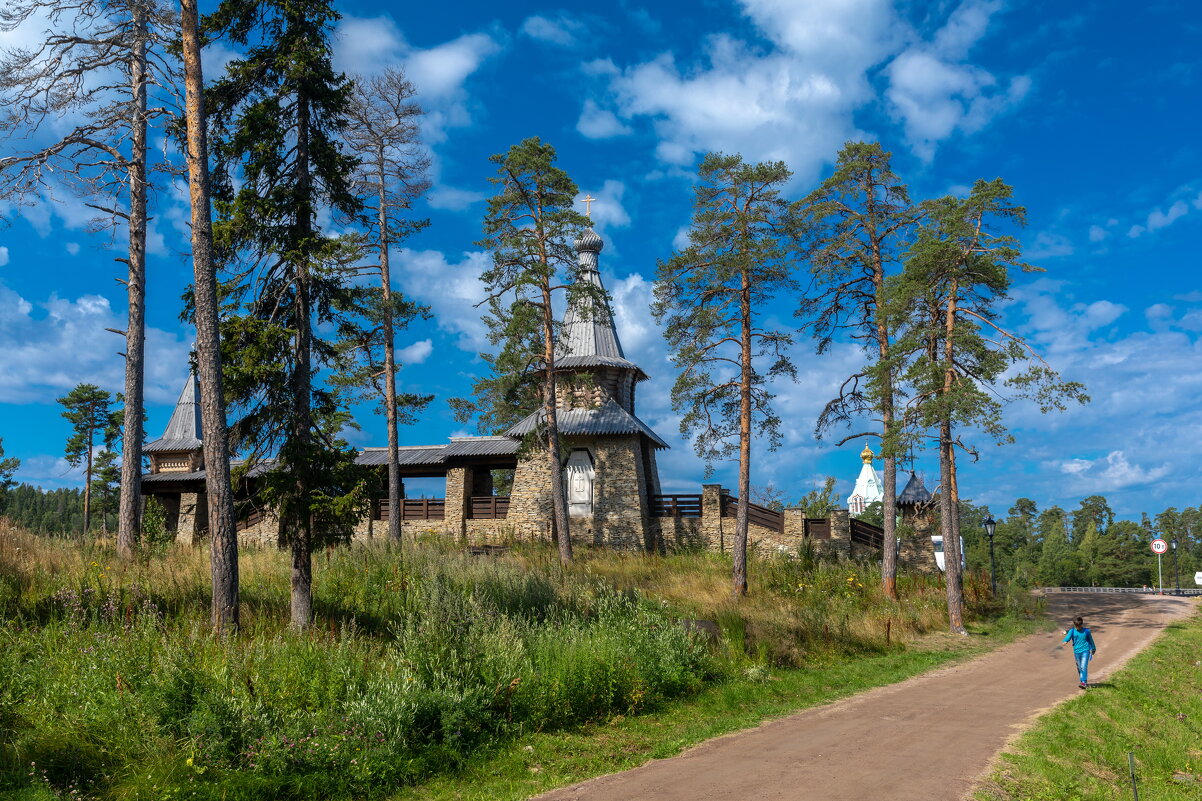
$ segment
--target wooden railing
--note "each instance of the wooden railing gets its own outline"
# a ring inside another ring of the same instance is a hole
[[[410,499],[402,499],[401,506],[401,521],[418,520],[443,520],[445,515],[445,498],[432,498]],[[373,520],[382,521],[390,519],[390,509],[389,498],[376,499],[373,505]]]
[[[702,517],[702,496],[698,494],[651,494],[650,513],[652,517],[697,518]]]
[[[852,543],[863,545],[877,549],[883,548],[883,529],[852,517],[850,521],[850,538]]]
[[[250,507],[245,515],[236,520],[236,532],[242,532],[257,525],[262,522],[265,516],[262,510],[256,507]]]
[[[749,523],[773,530],[783,534],[784,530],[784,516],[783,512],[766,508],[752,503],[748,503],[748,517]],[[737,517],[738,509],[740,502],[738,498],[728,495],[723,495],[723,517]]]
[[[813,540],[829,540],[831,537],[831,531],[830,520],[827,518],[804,518],[804,536]]]
[[[473,519],[488,519],[493,520],[506,518],[510,504],[510,496],[475,496],[470,498],[468,518]]]

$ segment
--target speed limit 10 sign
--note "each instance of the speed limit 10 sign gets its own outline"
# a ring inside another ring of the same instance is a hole
[[[1151,550],[1157,554],[1164,554],[1168,549],[1168,544],[1162,539],[1158,538],[1151,541]]]

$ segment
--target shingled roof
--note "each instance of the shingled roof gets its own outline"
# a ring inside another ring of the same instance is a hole
[[[569,305],[563,320],[563,326],[556,350],[556,367],[567,369],[600,366],[611,366],[635,371],[638,381],[648,377],[636,364],[626,359],[609,308],[594,309],[590,298]],[[575,244],[578,253],[579,281],[604,289],[598,269],[598,256],[604,245],[603,240],[592,228],[585,230]]]
[[[178,400],[172,415],[162,436],[144,447],[144,451],[148,452],[197,450],[203,447],[201,419],[199,407],[200,399],[199,384],[194,374],[190,374]]]
[[[610,399],[597,408],[575,408],[559,411],[556,417],[559,431],[564,436],[586,436],[632,434],[645,434],[658,449],[670,448],[648,425],[623,409],[614,400]],[[506,432],[506,437],[521,437],[533,430],[544,415],[540,408]]]
[[[897,504],[909,504],[914,505],[927,502],[932,498],[931,493],[926,489],[923,481],[915,472],[911,472],[911,476],[903,490],[899,495],[897,499]]]

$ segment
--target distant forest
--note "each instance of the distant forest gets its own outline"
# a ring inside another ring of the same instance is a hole
[[[15,524],[37,534],[55,536],[78,535],[83,525],[83,489],[62,489],[46,490],[24,483],[10,489],[0,497],[0,513]],[[101,533],[114,530],[116,524],[115,509],[101,510],[99,503],[93,510],[92,533]]]

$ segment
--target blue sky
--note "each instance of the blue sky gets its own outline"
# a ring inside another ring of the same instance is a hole
[[[962,469],[963,494],[1003,512],[1019,495],[1072,507],[1086,494],[1104,493],[1123,517],[1199,503],[1196,443],[1202,439],[1202,286],[1197,241],[1202,230],[1202,155],[1199,151],[1202,13],[1191,3],[1085,3],[726,0],[619,3],[457,2],[454,15],[412,4],[401,18],[386,3],[343,2],[337,47],[338,66],[355,73],[404,66],[427,112],[423,136],[433,158],[434,187],[421,210],[433,223],[398,255],[400,287],[432,308],[436,318],[403,334],[405,386],[438,396],[424,422],[401,433],[411,445],[469,431],[452,420],[444,400],[465,392],[479,365],[484,331],[472,306],[480,297],[478,239],[490,172],[487,157],[532,134],[551,142],[581,189],[599,197],[593,216],[607,243],[601,263],[627,353],[654,377],[640,388],[639,414],[674,446],[660,461],[666,491],[690,491],[703,471],[680,435],[667,398],[673,370],[647,310],[656,261],[669,256],[690,213],[692,174],[705,151],[741,152],[748,160],[784,159],[796,173],[788,195],[799,198],[827,173],[840,144],[855,137],[882,141],[917,198],[960,191],[977,178],[1003,177],[1030,214],[1022,237],[1029,260],[1048,272],[1017,277],[1006,317],[1067,377],[1085,382],[1094,401],[1086,408],[1046,417],[1019,403],[1008,408],[1017,442],[999,449],[983,442],[983,459]],[[117,246],[88,230],[89,214],[79,198],[64,192],[32,209],[5,211],[12,224],[0,231],[0,434],[7,452],[24,460],[17,478],[48,487],[79,483],[59,456],[68,431],[54,400],[81,380],[121,388],[120,340],[104,328],[124,328]],[[787,445],[775,454],[759,449],[753,484],[773,483],[793,500],[832,473],[845,496],[858,471],[861,441],[838,448],[811,435],[816,411],[861,357],[850,344],[817,358],[805,343],[795,351],[800,381],[777,386]],[[191,332],[178,322],[179,298],[190,279],[182,187],[158,192],[151,240],[147,395],[152,438],[160,433],[184,378]],[[364,409],[357,444],[384,444],[383,421]],[[0,34],[0,48],[31,39],[36,30]],[[734,466],[724,465],[716,478],[733,486]],[[918,466],[934,478],[934,460],[923,455]],[[209,67],[220,66],[225,53],[208,53]]]

